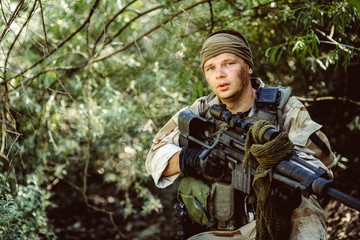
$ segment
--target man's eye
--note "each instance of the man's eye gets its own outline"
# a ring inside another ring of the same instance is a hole
[[[213,71],[214,69],[214,67],[210,67],[206,70],[209,71]]]
[[[229,62],[228,61],[227,66],[233,65],[233,62]]]

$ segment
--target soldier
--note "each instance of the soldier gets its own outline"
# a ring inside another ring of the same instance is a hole
[[[201,53],[201,68],[208,83],[213,93],[197,100],[192,105],[181,110],[187,109],[205,118],[209,118],[208,109],[214,104],[225,104],[227,109],[234,114],[241,112],[249,118],[269,120],[280,129],[286,131],[290,140],[294,145],[294,149],[300,157],[312,163],[325,169],[334,161],[334,155],[330,150],[328,139],[320,130],[322,126],[312,120],[303,104],[293,97],[288,98],[281,110],[281,114],[271,118],[260,114],[255,103],[256,91],[259,87],[263,87],[264,83],[259,78],[251,78],[254,65],[249,44],[241,34],[232,30],[222,30],[213,33],[204,41]],[[146,160],[146,169],[153,178],[157,187],[164,188],[172,184],[180,175],[191,176],[197,179],[220,177],[227,169],[214,159],[210,158],[203,162],[198,158],[203,150],[179,146],[178,111],[156,135]],[[312,240],[327,239],[325,214],[314,195],[309,198],[302,197],[301,205],[291,212],[291,220],[289,226],[289,239],[301,239]],[[201,232],[190,239],[255,239],[256,233],[256,221],[249,220],[249,222],[233,230]],[[320,147],[324,142],[326,147]]]

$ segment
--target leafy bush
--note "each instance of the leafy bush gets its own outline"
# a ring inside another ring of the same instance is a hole
[[[28,175],[25,185],[17,184],[16,190],[12,194],[3,192],[8,192],[9,189],[3,189],[0,200],[0,233],[1,239],[8,240],[13,240],[17,239],[26,240],[49,239],[55,239],[55,234],[49,226],[49,221],[46,214],[46,210],[50,207],[55,207],[49,200],[52,195],[40,185],[44,183],[40,178],[44,174],[39,172]],[[4,181],[4,174],[0,176]],[[9,187],[9,183],[5,185]]]
[[[154,136],[164,123],[177,111],[210,91],[199,67],[201,44],[207,34],[218,29],[231,28],[243,33],[251,45],[255,61],[254,75],[263,79],[269,85],[291,85],[294,94],[311,97],[332,95],[340,96],[355,103],[359,93],[349,73],[351,69],[358,67],[359,53],[358,31],[359,16],[354,7],[344,0],[324,1],[299,0],[291,1],[196,1],[192,0],[178,1],[169,0],[107,1],[90,0],[78,1],[65,0],[51,1],[18,1],[2,0],[1,4],[0,45],[0,121],[1,127],[0,166],[2,182],[1,201],[1,237],[8,239],[32,239],[53,238],[54,234],[45,213],[54,208],[63,209],[76,203],[81,202],[91,209],[106,215],[115,229],[118,222],[126,226],[126,222],[165,214],[166,208],[172,200],[156,189],[144,166],[145,158]],[[345,119],[343,123],[355,134],[359,129],[359,112],[343,113]],[[144,240],[156,228],[149,226],[140,226]],[[326,114],[335,114],[330,119],[338,119],[340,110],[329,109]],[[343,139],[343,145],[347,147],[347,138],[335,136],[333,142]],[[131,232],[128,227],[123,227],[123,232]]]

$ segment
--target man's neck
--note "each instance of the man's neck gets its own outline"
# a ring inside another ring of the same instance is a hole
[[[254,103],[255,95],[255,89],[251,88],[248,88],[240,98],[235,101],[227,101],[227,99],[222,100],[222,103],[225,104],[227,109],[234,114],[238,113],[239,112],[246,112],[251,109]]]

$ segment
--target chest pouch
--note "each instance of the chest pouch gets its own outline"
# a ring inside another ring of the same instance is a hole
[[[281,97],[281,92],[278,87],[260,87],[256,92],[255,104],[258,109],[264,109],[267,111],[277,112],[277,107],[279,106]]]
[[[279,131],[283,131],[282,117],[283,109],[288,101],[290,97],[292,92],[290,87],[285,88],[280,86],[278,87],[263,87],[259,88],[256,92],[255,105],[257,110],[254,118],[258,120],[266,120],[272,122],[275,126],[279,126]]]

